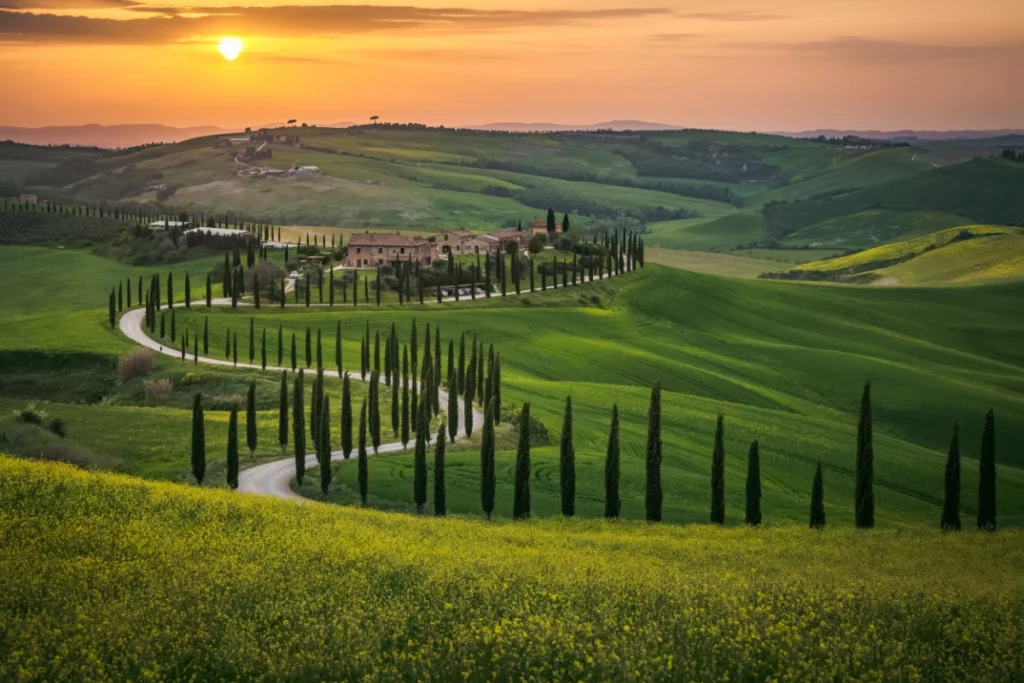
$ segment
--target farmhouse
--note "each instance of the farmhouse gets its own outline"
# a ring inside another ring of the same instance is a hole
[[[188,222],[169,220],[156,220],[150,222],[148,225],[149,229],[154,230],[160,230],[176,228],[184,229],[189,228],[191,224]]]
[[[542,234],[547,234],[547,223],[535,217],[529,224],[529,231],[531,235]],[[560,222],[556,220],[555,225],[555,233],[562,233],[562,227]]]
[[[470,255],[478,253],[490,253],[503,249],[506,242],[515,242],[520,249],[525,248],[528,244],[531,233],[511,229],[498,231],[482,235],[475,235],[465,230],[458,230],[441,233],[437,238],[437,250],[439,255],[445,255],[450,252],[454,255]]]
[[[39,202],[37,194],[21,194],[18,200],[20,203],[31,204],[35,204]]]
[[[416,262],[429,266],[436,255],[434,245],[426,239],[401,235],[397,233],[367,233],[353,235],[349,240],[344,264],[345,268],[373,268],[397,260]]]
[[[520,249],[526,248],[533,233],[524,231],[508,229],[485,234],[482,239],[487,240],[493,247],[487,251],[496,251],[505,249],[506,243],[514,243]]]

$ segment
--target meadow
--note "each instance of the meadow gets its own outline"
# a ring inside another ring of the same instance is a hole
[[[80,471],[62,465],[29,463],[0,457],[0,643],[0,678],[7,680],[519,680],[850,680],[1012,681],[1024,675],[1020,638],[1024,614],[1024,539],[1019,532],[945,534],[916,527],[865,532],[832,527],[819,532],[795,525],[766,529],[731,529],[577,520],[511,522],[423,518],[317,504],[304,505]]]

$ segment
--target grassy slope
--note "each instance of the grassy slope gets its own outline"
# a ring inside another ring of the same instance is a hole
[[[707,273],[729,277],[756,278],[764,272],[778,269],[778,267],[759,259],[733,255],[668,249],[658,249],[648,248],[645,253],[645,258],[648,263],[653,263],[696,272]]]
[[[932,234],[871,249],[848,256],[804,264],[791,270],[798,271],[812,271],[835,274],[841,279],[860,281],[896,277],[900,284],[911,285],[973,284],[1024,279],[1024,229],[983,226],[971,226],[963,228],[952,228]],[[966,240],[956,239],[965,230],[974,237]]]
[[[7,680],[165,679],[424,680],[562,679],[585,680],[829,680],[834,679],[1013,680],[1022,676],[1021,639],[1024,543],[1019,531],[947,535],[920,529],[863,533],[834,528],[818,533],[799,526],[758,530],[553,520],[510,524],[455,519],[439,520],[317,505],[304,505],[79,472],[67,467],[35,465],[0,458],[0,537],[14,542],[0,543],[0,641],[12,656],[0,658],[0,678]]]
[[[643,513],[643,450],[649,382],[659,377],[665,386],[666,516],[675,521],[706,519],[709,463],[715,415],[727,415],[727,486],[732,522],[738,519],[748,443],[760,438],[766,464],[765,508],[773,519],[804,519],[806,496],[815,461],[824,460],[838,504],[828,514],[848,519],[856,409],[862,382],[874,379],[879,515],[884,521],[933,519],[941,496],[941,475],[948,430],[954,419],[962,420],[966,458],[974,458],[984,411],[993,406],[999,416],[1000,487],[1023,492],[1024,394],[1024,329],[1018,321],[1019,287],[988,288],[983,309],[976,306],[976,294],[962,290],[871,290],[723,279],[650,266],[616,283],[594,283],[585,289],[542,293],[527,299],[386,310],[345,308],[336,312],[292,310],[264,314],[266,323],[303,333],[306,325],[331,330],[340,313],[346,337],[345,358],[357,358],[358,336],[366,323],[383,331],[395,320],[404,339],[415,315],[421,330],[440,323],[445,340],[466,331],[502,351],[505,408],[508,417],[527,399],[557,444],[564,396],[574,396],[581,514],[600,515],[605,440],[611,403],[618,402],[622,414],[624,515],[637,517]],[[371,491],[381,497],[407,501],[411,496],[411,457],[399,456],[371,462]],[[453,453],[449,503],[461,513],[478,511],[476,452]],[[557,512],[557,446],[534,448],[534,506],[539,515]],[[511,493],[513,452],[499,453],[499,512],[506,515]],[[223,338],[223,330],[247,324],[246,313],[221,312],[211,315],[211,337]],[[1003,496],[1005,520],[1020,520],[1024,511],[1018,493]],[[965,464],[964,504],[973,506],[976,465]],[[341,480],[354,487],[354,467],[342,468]],[[588,293],[596,293],[603,308],[592,307]]]
[[[783,241],[787,245],[800,246],[844,248],[871,248],[879,245],[927,235],[948,228],[969,224],[971,220],[966,217],[934,211],[901,211],[886,209],[871,209],[826,220],[788,235]]]

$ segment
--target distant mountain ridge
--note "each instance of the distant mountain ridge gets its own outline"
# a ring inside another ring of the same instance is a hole
[[[794,132],[777,132],[772,134],[793,137],[812,138],[822,136],[839,138],[847,136],[854,136],[868,139],[889,140],[912,140],[935,141],[966,140],[975,140],[1006,137],[1024,134],[1024,128],[1018,129],[970,130],[953,130],[943,131],[921,130],[897,130],[893,131],[865,130],[821,129]]]
[[[680,130],[686,128],[683,126],[634,120],[615,120],[600,123],[583,125],[546,123],[500,122],[466,127],[475,130],[520,132],[548,132],[612,130],[616,131],[631,130]]]
[[[215,126],[197,126],[180,128],[158,124],[123,124],[113,125],[85,124],[87,125],[51,126],[35,128],[7,126],[0,126],[0,139],[35,145],[63,145],[90,146],[106,148],[118,148],[129,147],[151,143],[174,143],[198,137],[227,133],[233,131]]]

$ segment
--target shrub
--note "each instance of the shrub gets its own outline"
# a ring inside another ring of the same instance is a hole
[[[244,409],[246,402],[246,398],[239,394],[227,394],[223,395],[215,395],[210,398],[207,407],[211,410],[229,411],[233,408],[240,409]]]
[[[531,238],[528,245],[528,249],[530,253],[535,254],[542,252],[546,243],[546,239],[544,235],[537,233]]]
[[[64,420],[60,418],[55,418],[49,423],[49,428],[52,433],[61,438],[65,438],[67,433],[66,424]]]
[[[145,396],[147,401],[159,401],[168,399],[174,393],[174,386],[173,381],[168,378],[161,378],[153,381],[146,381],[144,385]]]
[[[24,408],[14,411],[16,421],[23,424],[28,424],[41,425],[46,416],[46,412],[42,410],[37,410],[35,404],[30,404]]]
[[[155,352],[147,348],[138,347],[119,357],[118,363],[118,375],[123,383],[138,377],[146,375],[152,371],[155,361]]]
[[[544,423],[531,414],[529,420],[529,439],[531,447],[545,446],[550,445],[551,442],[549,433]],[[518,425],[518,411],[515,406],[508,404],[502,404],[502,410],[503,420],[508,420],[512,425],[512,431],[518,440],[519,423]]]

